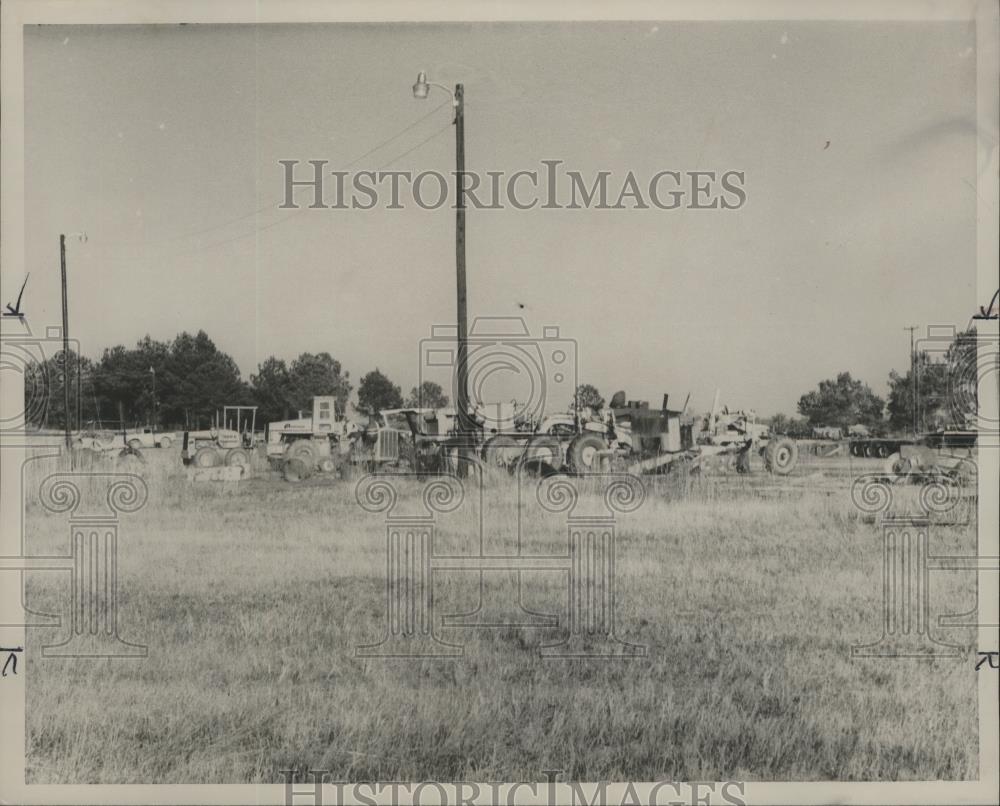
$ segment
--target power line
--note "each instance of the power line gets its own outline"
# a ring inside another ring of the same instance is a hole
[[[184,257],[251,237],[287,221],[304,210],[312,209],[307,206],[301,206],[294,209],[287,215],[263,226],[224,240],[198,247],[188,251],[162,256],[162,259]],[[452,124],[448,123],[421,141],[376,169],[372,172],[377,174],[432,140],[450,128]],[[372,149],[369,154],[378,149]],[[346,168],[355,163],[350,163]]]
[[[280,207],[284,200],[279,200],[232,219],[180,234],[154,242],[154,244],[168,244],[205,234],[257,216],[270,210]],[[356,165],[369,156],[393,142],[429,118],[447,104],[450,100],[445,100],[427,112],[341,167],[341,170],[346,170]],[[396,160],[411,152],[407,151]],[[269,228],[270,224],[257,231]],[[238,237],[248,237],[251,232],[246,235]],[[287,220],[288,216],[278,221]]]

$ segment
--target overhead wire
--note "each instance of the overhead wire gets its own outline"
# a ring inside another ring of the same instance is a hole
[[[153,244],[169,244],[208,233],[218,229],[222,229],[280,207],[284,200],[279,200],[232,219],[156,241]],[[395,141],[429,118],[450,102],[450,99],[444,101],[341,167],[341,170],[346,170],[358,164],[363,160]],[[264,231],[290,218],[301,209],[309,209],[299,207],[294,210],[292,214],[238,236],[188,251],[164,256],[174,257],[192,254],[203,249],[208,249],[250,236],[258,232]],[[440,134],[440,129],[427,138],[386,164],[386,167]]]

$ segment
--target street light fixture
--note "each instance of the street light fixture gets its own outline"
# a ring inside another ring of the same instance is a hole
[[[456,84],[453,92],[442,84],[427,81],[426,71],[419,71],[412,95],[417,99],[427,99],[431,87],[439,88],[450,95],[455,112],[454,123],[456,131],[456,278],[458,331],[457,335],[456,400],[457,417],[460,433],[468,438],[475,429],[475,425],[469,414],[468,373],[468,342],[467,297],[465,243],[465,200],[464,177],[465,170],[464,127],[464,89],[462,84]]]

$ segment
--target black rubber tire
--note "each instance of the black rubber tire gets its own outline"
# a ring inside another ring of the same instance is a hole
[[[244,468],[244,473],[248,472],[250,467],[250,457],[246,450],[239,448],[233,448],[226,453],[224,462],[227,467],[239,466]]]
[[[595,451],[603,451],[607,449],[607,443],[599,434],[585,432],[575,437],[568,446],[566,462],[571,472],[578,475],[594,474],[600,471],[601,464],[596,455]]]
[[[172,443],[172,438],[168,437],[162,437],[159,443],[159,447],[163,449],[169,449]]]
[[[208,468],[217,466],[220,458],[215,448],[207,446],[203,446],[197,450],[192,460],[193,465],[200,468]]]
[[[286,461],[290,461],[294,459],[298,459],[304,464],[308,465],[311,470],[317,465],[317,448],[308,440],[296,440],[286,449],[285,456]]]
[[[294,457],[285,462],[283,468],[283,473],[285,480],[294,483],[309,478],[312,473],[312,465],[307,464],[302,458]]]
[[[522,453],[524,443],[506,435],[501,434],[493,437],[486,442],[482,450],[483,460],[487,467],[492,467],[504,469],[509,469],[515,466]]]
[[[554,471],[560,470],[563,464],[563,452],[562,445],[557,437],[546,435],[535,435],[528,443],[520,457],[517,467],[522,468],[528,465],[538,466],[541,472],[543,466]]]
[[[133,450],[137,450],[141,448],[143,443],[138,439],[132,439],[127,442],[127,446]]]
[[[798,444],[793,440],[785,437],[777,440],[770,440],[765,458],[766,466],[769,471],[777,475],[789,475],[794,469],[798,460]]]

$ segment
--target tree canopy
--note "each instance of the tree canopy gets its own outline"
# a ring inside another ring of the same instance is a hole
[[[846,431],[852,425],[861,423],[873,429],[880,426],[885,405],[883,400],[873,392],[869,386],[861,381],[853,379],[849,372],[840,372],[835,379],[821,381],[817,389],[801,396],[798,405],[798,412],[807,419],[810,426],[840,427]]]
[[[445,395],[441,386],[433,381],[424,380],[419,387],[413,387],[403,405],[418,408],[443,408],[448,406],[449,397]]]
[[[595,410],[601,409],[604,405],[605,401],[596,387],[590,384],[580,384],[576,390],[576,405],[581,408],[591,408]]]
[[[377,368],[364,376],[359,383],[358,394],[359,406],[363,409],[371,409],[378,410],[400,408],[404,405],[400,387],[393,382]]]

